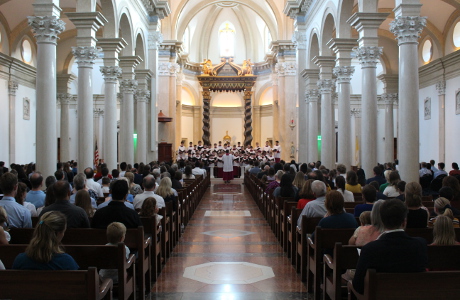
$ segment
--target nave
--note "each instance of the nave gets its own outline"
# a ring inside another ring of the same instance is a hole
[[[149,299],[161,299],[188,300],[192,299],[211,300],[307,299],[306,289],[282,249],[280,245],[246,187],[242,183],[243,179],[234,179],[231,184],[223,184],[222,179],[211,179],[211,186],[206,192],[195,212],[178,244],[174,250],[153,287]]]

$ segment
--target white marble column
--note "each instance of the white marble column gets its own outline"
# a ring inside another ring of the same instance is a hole
[[[299,76],[297,76],[297,88],[298,106],[299,108],[298,113],[299,117],[297,119],[298,151],[298,162],[306,162],[308,157],[307,148],[307,122],[305,117],[308,113],[307,109],[307,104],[305,100],[305,94],[306,90],[305,79],[301,76],[300,71],[307,67],[307,38],[306,29],[304,23],[298,20],[296,23],[297,30],[293,34],[292,40],[296,47],[296,61],[299,71]]]
[[[63,163],[70,160],[70,137],[69,114],[69,105],[73,98],[72,94],[66,93],[59,93],[57,96],[58,101],[60,104],[61,109],[60,122],[60,159]]]
[[[151,32],[148,37],[148,50],[149,60],[148,58],[149,65],[149,69],[152,70],[153,74],[151,78],[150,90],[151,94],[150,107],[150,133],[149,137],[150,139],[150,143],[149,147],[151,155],[148,155],[150,160],[158,160],[158,113],[157,109],[158,103],[158,54],[159,45],[163,42],[163,37],[156,25],[152,25]]]
[[[356,56],[361,63],[362,75],[362,100],[361,98],[362,131],[360,143],[361,147],[361,163],[367,177],[372,177],[373,173],[373,168],[377,163],[377,83],[376,72],[377,64],[383,51],[383,47],[378,47],[378,30],[381,24],[387,17],[389,13],[366,12],[353,14],[353,16],[347,22],[356,28],[359,34],[359,48],[354,49]]]
[[[9,106],[9,159],[9,163],[16,163],[16,134],[16,94],[18,87],[18,83],[10,80],[8,83]]]
[[[56,168],[57,154],[56,112],[56,53],[57,37],[65,28],[65,22],[59,19],[60,12],[60,8],[54,5],[49,5],[49,12],[41,12],[50,14],[47,16],[41,16],[38,8],[36,11],[37,16],[33,17],[28,17],[29,23],[34,33],[37,43],[36,73],[38,74],[36,81],[36,97],[37,101],[36,122],[36,170],[41,172],[44,177],[53,175]]]
[[[121,146],[123,149],[122,153],[125,156],[120,158],[120,161],[124,161],[129,164],[133,164],[134,162],[134,108],[134,95],[136,91],[138,84],[136,80],[132,79],[123,79],[120,84],[120,89],[123,94],[123,103],[122,108],[123,117],[122,121],[124,121],[119,125],[124,128],[121,132],[120,141],[121,139]]]
[[[272,103],[273,111],[273,135],[274,141],[278,140],[278,142],[280,138],[279,133],[279,117],[278,86],[278,77],[279,79],[277,72],[275,71],[277,73],[273,73],[271,77],[273,93],[273,105]],[[255,143],[253,143],[253,146],[255,146]]]
[[[385,152],[384,150],[385,156],[385,162],[390,162],[394,161],[394,120],[393,105],[398,99],[398,93],[385,93],[381,95],[381,99],[385,105]]]
[[[316,89],[311,89],[307,92],[308,94],[308,106],[309,104],[308,113],[309,111],[308,120],[308,126],[309,130],[308,141],[308,162],[316,162],[318,159],[318,132],[319,134],[318,125],[318,101],[320,97],[320,92]]]
[[[399,151],[398,155],[401,178],[407,182],[419,181],[419,164],[420,160],[419,155],[419,101],[418,48],[418,40],[423,29],[427,22],[425,17],[416,16],[420,14],[421,4],[413,4],[407,5],[401,4],[395,10],[395,20],[390,23],[390,29],[395,35],[398,41],[399,49],[399,97],[401,100],[399,103],[399,112],[401,115],[399,129]]]
[[[349,111],[351,112],[350,113],[352,118],[352,123],[354,123],[354,131],[352,141],[354,141],[354,144],[352,145],[354,156],[352,162],[353,162],[353,166],[361,166],[361,147],[362,143],[361,138],[361,124],[362,126],[361,117],[361,109],[354,108]],[[366,177],[370,177],[369,176],[366,172]]]
[[[142,162],[147,163],[147,152],[148,148],[147,141],[147,106],[149,102],[150,94],[150,90],[146,89],[138,89],[136,93],[137,109],[137,143],[137,162]]]
[[[105,139],[104,156],[104,160],[110,170],[117,167],[117,118],[118,120],[117,111],[117,87],[118,79],[121,75],[121,69],[117,66],[101,66],[100,70],[103,76],[105,83],[105,101],[104,105],[105,117],[104,127],[103,130]]]
[[[334,73],[337,77],[338,95],[338,163],[344,164],[349,170],[352,165],[352,148],[351,129],[351,122],[349,113],[350,109],[350,101],[351,87],[350,82],[354,72],[354,66],[342,66],[334,68]]]
[[[442,81],[440,81],[436,84],[436,88],[438,92],[439,110],[439,149],[438,162],[445,162],[445,154],[446,150],[445,143],[446,134],[445,125],[446,125],[445,118],[445,101],[446,87],[446,83],[443,79]]]
[[[176,109],[175,118],[176,122],[175,139],[175,144],[179,146],[182,138],[182,84],[184,79],[184,75],[183,72],[179,72],[176,76]],[[197,140],[192,140],[195,146],[197,144]]]
[[[335,165],[335,158],[334,160],[335,153],[333,153],[333,142],[335,130],[332,126],[331,118],[335,116],[331,116],[332,106],[332,88],[335,82],[331,79],[320,79],[317,84],[318,85],[318,89],[321,95],[321,159],[322,165],[326,166],[326,168],[333,168]]]
[[[253,117],[253,122],[252,127],[254,128],[253,132],[254,136],[254,140],[255,142],[259,142],[260,145],[265,145],[265,139],[263,142],[261,139],[261,106],[257,105],[256,105],[252,107]]]

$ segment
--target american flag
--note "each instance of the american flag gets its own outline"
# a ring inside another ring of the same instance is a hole
[[[97,144],[97,140],[95,144],[94,159],[94,166],[97,167],[98,165],[99,158],[99,154]]]

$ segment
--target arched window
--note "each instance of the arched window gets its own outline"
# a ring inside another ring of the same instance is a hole
[[[219,38],[220,56],[223,57],[233,57],[234,55],[234,49],[235,33],[236,33],[233,25],[229,22],[225,22],[220,26],[219,31]]]
[[[32,47],[30,41],[26,38],[24,38],[21,45],[21,54],[22,58],[25,63],[30,64],[32,61]]]
[[[457,23],[454,28],[453,35],[453,42],[455,46],[456,47],[460,47],[460,22],[457,22]]]
[[[428,39],[423,43],[422,50],[422,58],[425,63],[429,63],[431,60],[433,53],[433,47],[432,43],[430,39]]]

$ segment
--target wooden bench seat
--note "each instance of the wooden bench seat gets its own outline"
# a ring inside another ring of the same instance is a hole
[[[65,248],[66,253],[73,257],[79,266],[81,270],[85,270],[91,267],[96,267],[98,270],[103,269],[118,269],[118,284],[114,284],[118,291],[117,299],[135,299],[135,269],[134,265],[135,259],[135,254],[130,254],[128,259],[126,259],[126,251],[124,243],[120,243],[116,246],[106,245],[66,245]],[[15,258],[19,254],[25,252],[27,245],[15,244],[5,245],[0,246],[0,253],[2,253],[2,261],[7,269],[11,269]]]
[[[4,270],[0,271],[0,299],[7,299],[24,300],[35,299],[77,300],[86,299],[91,300],[108,299],[112,299],[112,291],[113,283],[111,279],[106,279],[101,282],[96,268],[91,266],[88,270],[68,271],[59,271],[53,270],[49,271],[23,270]]]
[[[302,222],[300,230],[297,226],[297,220],[294,220],[296,225],[296,234],[297,248],[296,269],[301,275],[301,279],[304,283],[307,279],[307,273],[308,257],[307,253],[308,249],[307,240],[307,235],[313,233],[315,229],[322,217],[308,218],[305,214],[302,218]]]

